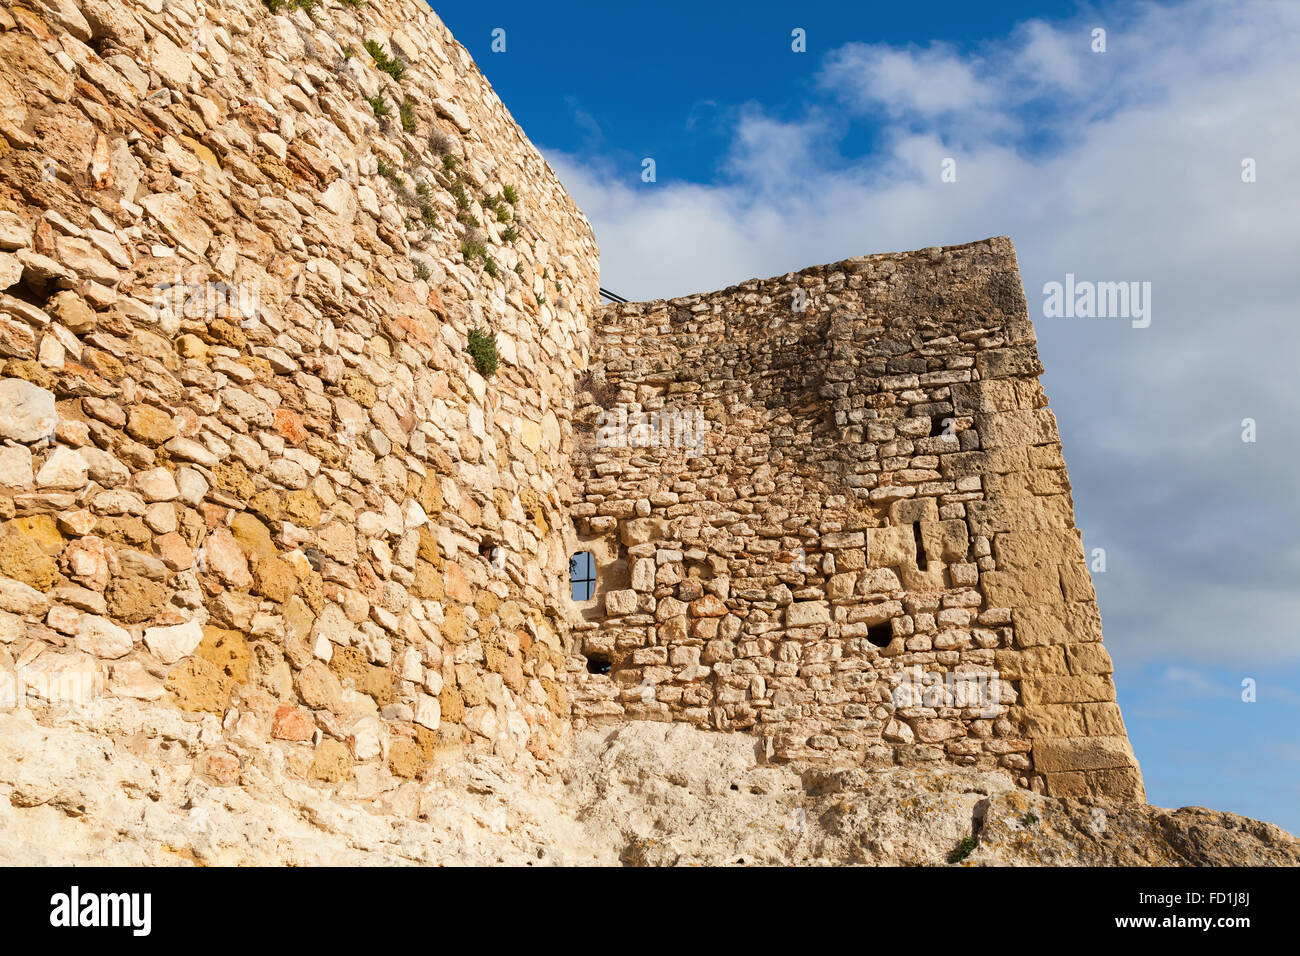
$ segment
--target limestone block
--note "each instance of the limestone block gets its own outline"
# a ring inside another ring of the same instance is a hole
[[[116,659],[130,653],[133,648],[133,641],[130,633],[109,619],[88,614],[83,616],[74,639],[77,649],[99,658],[108,659]]]
[[[954,519],[940,522],[923,521],[920,526],[923,545],[929,558],[947,563],[964,559],[968,553],[970,540],[967,525],[964,520]]]
[[[30,450],[22,446],[6,446],[0,449],[0,486],[24,490],[33,488],[33,460]]]
[[[1076,705],[1083,718],[1087,734],[1103,736],[1126,736],[1126,731],[1118,704],[1111,702],[1100,702]],[[1074,735],[1083,732],[1078,730]]]
[[[18,378],[7,378],[0,382],[0,438],[7,438],[26,443],[35,442],[53,434],[57,421],[54,393]]]
[[[1046,529],[1067,529],[1073,527],[1073,510],[1067,495],[1055,495],[1005,501],[976,501],[969,503],[967,510],[968,519],[973,534],[988,537],[1000,532],[1015,531],[1030,531]]]
[[[831,610],[828,602],[818,601],[797,601],[787,606],[785,615],[787,627],[800,627],[831,623]]]
[[[1069,645],[1065,650],[1070,672],[1076,675],[1099,674],[1110,674],[1113,670],[1110,656],[1104,646],[1098,642]]]
[[[1000,649],[995,652],[995,664],[1001,677],[1005,679],[1017,680],[1047,675],[1054,676],[1068,676],[1072,673],[1068,668],[1065,648],[1059,644],[1048,644],[1023,650],[1007,649]]]
[[[1068,737],[1083,736],[1088,732],[1084,710],[1081,705],[1062,704],[1028,705],[1013,709],[1008,716],[1022,726],[1026,735],[1032,738],[1047,737]]]
[[[164,663],[173,663],[193,653],[203,640],[203,630],[198,621],[192,620],[178,625],[147,628],[144,634],[144,641],[149,650]]]
[[[890,523],[897,526],[907,526],[920,522],[937,522],[939,518],[937,502],[933,498],[926,497],[894,501],[890,506]]]
[[[630,547],[645,543],[661,541],[667,537],[667,522],[664,518],[648,517],[628,519],[620,523],[620,537],[623,544]]]
[[[1103,798],[1129,804],[1146,804],[1147,800],[1140,772],[1135,764],[1131,766],[1088,771],[1086,774],[1090,797]]]
[[[1073,529],[1014,531],[997,534],[993,540],[994,552],[1001,570],[1046,568],[1064,564],[1085,564],[1085,559],[1079,533]]]
[[[1033,755],[1035,770],[1045,773],[1127,767],[1134,766],[1135,760],[1126,737],[1087,736],[1083,737],[1043,738],[1034,740]]]
[[[1106,675],[1085,675],[1063,677],[1038,677],[1022,680],[1020,689],[1025,705],[1115,701],[1113,681]]]
[[[989,606],[1017,608],[1028,606],[1047,606],[1064,603],[1057,571],[1053,568],[1041,571],[986,571],[980,577],[980,587]]]
[[[632,566],[631,579],[631,585],[634,590],[646,592],[654,590],[656,570],[654,558],[643,558],[635,561]]]
[[[606,612],[612,616],[617,616],[634,613],[637,608],[637,591],[630,589],[624,590],[613,590],[606,593]]]
[[[867,530],[868,566],[874,568],[889,568],[915,564],[915,544],[910,527],[901,527],[892,526]]]

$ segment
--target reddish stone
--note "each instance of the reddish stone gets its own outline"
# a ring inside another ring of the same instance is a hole
[[[221,524],[210,533],[203,546],[205,561],[205,570],[210,574],[215,574],[228,587],[239,589],[246,589],[254,582],[246,558],[230,530]]]
[[[157,536],[153,543],[155,552],[168,568],[175,571],[186,570],[192,567],[194,563],[194,553],[187,543],[182,535],[177,532],[172,532]]]
[[[197,507],[204,520],[206,528],[210,530],[225,524],[226,517],[229,513],[229,509],[211,502],[204,501]]]
[[[693,617],[717,617],[724,616],[727,612],[725,605],[716,595],[707,594],[690,604],[690,612]]]
[[[446,309],[438,289],[431,289],[426,301],[427,307],[433,310],[442,318],[446,319]]]
[[[304,741],[312,739],[315,731],[315,725],[309,710],[284,702],[277,707],[273,720],[271,734],[276,739],[295,741]]]
[[[81,380],[96,394],[111,394],[114,390],[114,386],[97,373],[85,366],[66,359],[64,365],[60,370],[63,375]]]
[[[473,592],[464,574],[456,563],[448,563],[446,577],[446,594],[449,599],[463,604],[470,603],[473,598]]]
[[[206,761],[205,771],[218,785],[229,786],[237,783],[240,775],[240,764],[237,758],[227,752],[222,751],[209,754]]]
[[[405,316],[399,316],[394,319],[394,325],[406,333],[418,342],[427,346],[431,346],[433,341],[430,332],[422,322]]]
[[[304,443],[308,436],[304,424],[303,415],[284,407],[275,410],[274,419],[274,426],[279,434],[287,441],[295,446]]]
[[[193,410],[186,408],[181,408],[174,414],[174,423],[180,436],[190,438],[198,434],[201,424],[200,418]]]

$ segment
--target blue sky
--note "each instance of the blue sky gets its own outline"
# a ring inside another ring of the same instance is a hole
[[[602,284],[634,300],[686,294],[852,256],[1010,235],[1017,249],[1087,548],[1106,549],[1107,571],[1094,574],[1124,715],[1154,805],[1210,805],[1300,829],[1300,498],[1295,493],[1300,452],[1300,188],[1300,4],[1266,2],[1093,5],[1034,3],[545,5],[501,2],[434,5],[591,219],[602,251]],[[1086,280],[1151,282],[1152,322],[1142,329],[1123,319],[1047,319],[1041,309],[1044,285],[1071,273]],[[795,27],[806,31],[807,53],[790,50]],[[640,181],[645,157],[655,159],[657,182]],[[490,51],[494,28],[506,30],[506,52]],[[1245,417],[1256,420],[1256,441],[1240,440]],[[955,161],[956,182],[939,177],[944,160]],[[1092,50],[1096,28],[1106,30],[1106,52]],[[1241,700],[1246,679],[1256,681],[1256,701]],[[1242,182],[1245,160],[1254,161],[1255,182]]]

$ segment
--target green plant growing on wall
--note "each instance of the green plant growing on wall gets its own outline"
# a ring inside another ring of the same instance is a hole
[[[509,226],[502,232],[501,236],[502,240],[508,244],[515,242],[520,235],[514,226]]]
[[[471,201],[462,183],[456,182],[450,191],[450,193],[459,210],[468,210],[471,205]]]
[[[499,268],[495,260],[490,255],[486,257],[484,265],[484,271],[490,276],[494,278],[499,278],[500,274]]]
[[[414,264],[414,271],[417,278],[423,280],[428,280],[432,274],[431,270],[427,264],[421,261],[415,259]]]
[[[469,331],[466,350],[470,355],[478,372],[486,378],[494,375],[498,367],[498,357],[495,333],[477,326]]]
[[[513,270],[516,274],[522,276],[524,272],[523,265],[521,261],[516,263]]]
[[[512,185],[506,185],[503,189],[503,198],[512,206],[517,204],[518,200],[518,194],[516,188]]]
[[[367,0],[340,0],[341,3],[348,7],[355,9],[359,9],[366,4]]]
[[[311,16],[318,5],[319,0],[264,0],[266,6],[271,13],[278,14],[287,10],[300,9]]]
[[[422,223],[426,226],[432,228],[436,228],[438,224],[436,210],[431,202],[426,199],[421,201],[420,206],[420,218]]]
[[[386,73],[396,81],[401,82],[405,71],[405,63],[397,57],[391,57],[386,53],[378,42],[373,39],[368,39],[364,41],[365,50],[370,54],[378,69]]]
[[[367,102],[371,105],[374,115],[378,118],[383,118],[389,116],[391,111],[384,98],[380,95],[372,97],[366,97]]]
[[[414,111],[414,104],[412,100],[405,98],[399,108],[400,118],[402,127],[405,132],[412,133],[416,132],[416,121]]]
[[[458,161],[456,156],[449,153],[442,156],[442,164],[445,171],[452,174],[456,172]]]
[[[461,250],[463,257],[466,261],[472,261],[475,259],[487,259],[487,250],[485,245],[481,241],[467,237],[461,244]]]
[[[966,836],[961,839],[951,852],[947,855],[947,863],[952,864],[960,862],[970,855],[976,847],[976,840],[971,836]]]

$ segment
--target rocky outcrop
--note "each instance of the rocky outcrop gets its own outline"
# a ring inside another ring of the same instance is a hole
[[[72,727],[47,728],[21,716],[0,715],[0,864],[229,865],[391,865],[446,864],[581,865],[1189,865],[1300,864],[1300,843],[1274,826],[1198,807],[1172,811],[1129,804],[1052,799],[1018,788],[1003,774],[952,768],[831,771],[794,764],[768,765],[756,760],[755,739],[749,734],[702,731],[685,724],[642,722],[578,733],[562,780],[528,781],[493,755],[473,755],[418,786],[411,784],[365,809],[338,798],[340,787],[319,788],[300,781],[270,745],[256,759],[213,776],[188,774],[188,762],[202,757],[222,731],[215,716],[196,723],[165,709],[124,708]],[[165,741],[127,746],[122,739]]]

